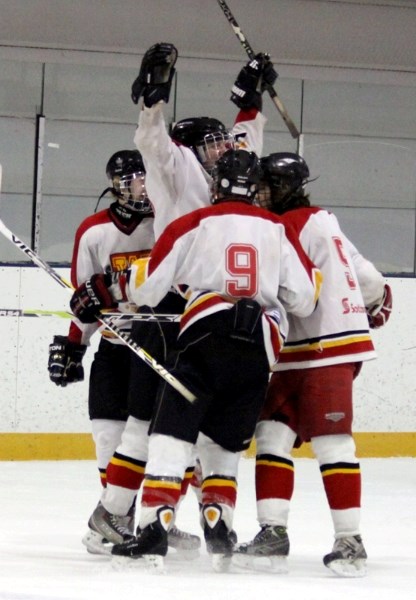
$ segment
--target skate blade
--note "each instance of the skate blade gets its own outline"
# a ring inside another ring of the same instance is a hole
[[[98,533],[91,530],[86,533],[82,539],[82,543],[86,548],[89,553],[95,555],[101,555],[110,556],[111,552],[112,544],[103,541],[106,539]]]
[[[230,568],[231,564],[231,555],[218,554],[211,554],[211,561],[214,572],[221,573],[228,572]]]
[[[135,558],[124,556],[113,555],[112,557],[111,564],[112,568],[117,571],[121,571],[139,568],[144,568],[149,572],[159,574],[166,574],[164,563],[164,557],[160,555],[150,555],[142,555]]]
[[[366,559],[357,559],[354,561],[350,561],[347,559],[341,559],[339,560],[335,560],[327,565],[329,569],[337,575],[341,577],[350,578],[354,578],[365,577],[367,574]]]
[[[235,553],[232,558],[232,564],[241,569],[263,572],[269,572],[277,574],[287,574],[289,571],[287,557],[285,556],[254,556]]]

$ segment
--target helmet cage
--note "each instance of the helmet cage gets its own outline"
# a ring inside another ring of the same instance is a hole
[[[197,157],[206,170],[211,173],[216,161],[228,150],[235,149],[235,141],[233,135],[227,130],[225,131],[218,131],[214,133],[209,133],[203,136],[202,140],[198,143],[195,144],[195,149]]]
[[[113,178],[113,185],[117,193],[117,198],[120,205],[126,207],[135,212],[146,213],[152,212],[152,207],[146,191],[145,182],[145,173],[140,171]]]
[[[260,183],[257,198],[257,202],[258,206],[267,210],[272,210],[273,206],[271,195],[271,187],[266,181],[262,180]]]

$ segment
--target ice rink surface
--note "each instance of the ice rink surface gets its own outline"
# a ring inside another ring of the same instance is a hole
[[[64,599],[69,600],[292,600],[406,600],[415,597],[416,579],[416,460],[411,458],[361,459],[363,481],[362,536],[369,556],[367,577],[359,579],[339,579],[323,566],[322,556],[331,550],[333,541],[332,527],[317,463],[311,459],[296,459],[296,483],[289,527],[291,546],[288,575],[253,572],[232,572],[220,574],[213,572],[204,544],[199,558],[189,562],[170,552],[165,560],[167,574],[163,575],[148,572],[139,560],[134,569],[114,571],[108,558],[89,555],[80,542],[86,530],[86,521],[99,498],[100,490],[95,463],[90,461],[26,462],[0,462],[0,599],[15,600]],[[257,532],[254,493],[254,459],[242,459],[240,464],[239,493],[234,522],[240,541],[249,541]],[[177,525],[200,535],[196,497],[191,489],[178,514]]]

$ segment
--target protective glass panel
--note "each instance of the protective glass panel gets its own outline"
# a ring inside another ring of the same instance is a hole
[[[324,206],[336,215],[343,231],[365,257],[373,262],[378,269],[384,273],[399,273],[406,274],[413,273],[415,269],[415,211],[403,209],[386,209],[356,208],[352,209],[336,206]]]
[[[63,118],[73,120],[85,120],[136,124],[138,116],[138,108],[133,103],[130,97],[131,86],[138,73],[138,69],[131,69],[116,67],[99,67],[92,65],[46,64],[45,75],[44,114],[49,118]]]
[[[322,132],[373,137],[391,137],[416,138],[416,115],[415,88],[404,86],[371,84],[351,82],[321,82],[305,81],[304,90],[304,104],[303,125],[305,131],[314,133]]]
[[[2,187],[0,201],[0,216],[7,227],[29,246],[31,239],[32,195],[33,181],[35,125],[34,120],[23,118],[8,118],[0,117],[0,162],[2,166]],[[25,262],[25,256],[8,240],[0,234],[0,262]]]
[[[45,128],[45,149],[43,175],[43,192],[40,246],[42,255],[46,260],[57,261],[69,261],[71,257],[73,241],[76,228],[87,215],[92,214],[100,194],[110,183],[106,175],[106,165],[109,159],[116,151],[124,149],[134,149],[133,139],[135,128],[131,126],[111,124],[86,123],[72,122],[70,128],[66,121],[47,121]],[[102,200],[98,209],[101,210],[111,202],[111,195]]]
[[[0,59],[0,116],[11,116],[32,117],[38,112],[41,103],[42,81],[42,64],[27,62]]]

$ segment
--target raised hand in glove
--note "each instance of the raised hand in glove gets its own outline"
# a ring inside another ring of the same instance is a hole
[[[175,65],[178,54],[177,50],[173,44],[167,43],[157,43],[150,48],[145,54],[142,60],[139,74],[132,86],[131,98],[136,105],[142,95],[143,97],[145,106],[150,107],[162,100],[168,103],[173,78],[175,73]]]
[[[54,336],[53,342],[49,346],[49,353],[48,368],[50,380],[54,383],[59,386],[65,387],[67,384],[84,380],[84,370],[82,364],[82,360],[88,346],[75,343],[69,341],[66,336]]]
[[[272,86],[275,82],[278,76],[271,62],[268,54],[259,53],[242,68],[232,88],[230,98],[239,108],[244,109],[255,108],[261,111],[262,105],[262,94],[268,86]]]
[[[367,313],[370,329],[377,329],[385,325],[389,318],[392,310],[393,301],[391,287],[387,284],[385,284],[383,297],[381,302],[371,308],[367,308]]]
[[[109,274],[95,274],[76,289],[70,301],[70,306],[73,313],[82,323],[93,323],[99,318],[101,309],[114,308],[118,306],[109,289],[113,284],[112,276]]]

